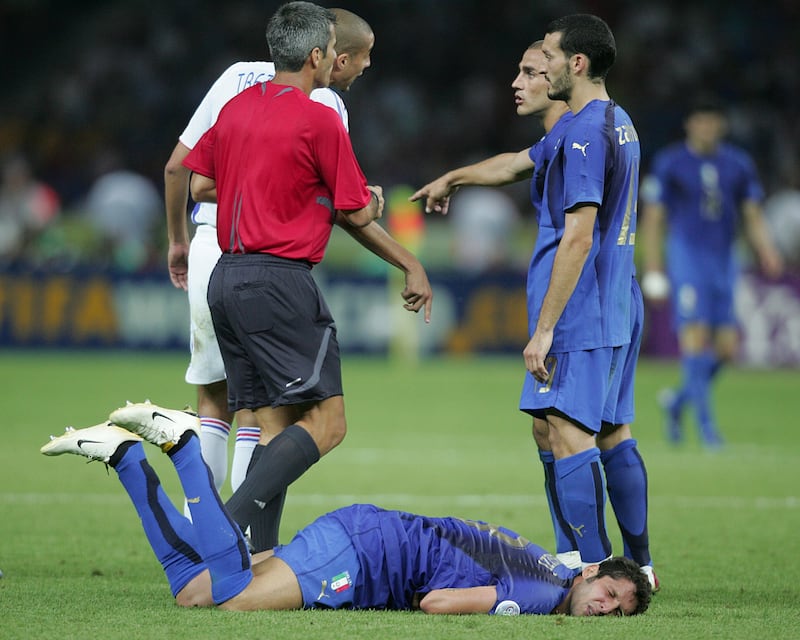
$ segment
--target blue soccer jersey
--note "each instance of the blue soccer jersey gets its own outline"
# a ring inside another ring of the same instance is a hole
[[[559,148],[560,140],[564,130],[573,117],[572,112],[565,112],[551,129],[535,144],[529,149],[529,156],[535,167],[531,183],[531,200],[538,223],[542,202],[545,178],[547,169],[553,157]]]
[[[740,207],[747,200],[762,201],[763,191],[753,162],[745,152],[729,144],[721,144],[713,154],[705,156],[698,155],[683,142],[668,147],[655,155],[643,195],[644,201],[659,203],[665,207],[668,225],[666,250],[668,271],[677,289],[684,283],[709,283],[720,288],[732,288],[736,272],[734,247]]]
[[[589,103],[552,137],[556,146],[544,177],[538,235],[528,274],[528,296],[529,330],[533,333],[550,280],[554,260],[565,226],[566,214],[583,205],[596,205],[598,209],[593,245],[574,291],[555,328],[551,352],[563,352],[619,346],[630,342],[630,282],[634,272],[633,256],[636,225],[640,155],[638,135],[627,113],[612,101],[595,100]]]
[[[411,609],[419,597],[435,589],[496,586],[498,602],[512,600],[519,604],[521,613],[548,614],[564,600],[572,584],[574,573],[549,553],[510,530],[481,522],[448,517],[436,518],[382,509],[373,505],[354,505],[334,511],[320,518],[298,534],[316,528],[326,528],[324,543],[316,551],[303,546],[303,554],[312,554],[306,562],[291,554],[292,542],[276,551],[276,555],[288,562],[296,574],[304,573],[304,565],[310,561],[322,566],[336,567],[327,584],[338,580],[340,588],[347,587],[347,600],[336,600],[335,594],[320,600],[317,595],[323,576],[305,590],[311,597],[304,596],[307,606],[327,606],[341,602],[352,608]],[[332,520],[341,525],[342,539],[348,539],[358,559],[358,567],[347,572],[337,564],[339,555],[348,556],[339,549],[341,540],[331,533],[329,525]],[[337,556],[329,563],[327,555]]]

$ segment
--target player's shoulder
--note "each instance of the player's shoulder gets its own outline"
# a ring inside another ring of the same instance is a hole
[[[742,166],[749,166],[753,164],[753,160],[751,154],[746,150],[744,148],[729,142],[720,143],[719,150],[720,155],[728,159],[732,162],[736,163]]]
[[[269,80],[274,76],[275,71],[273,62],[255,61],[240,61],[232,64],[219,76],[210,89],[206,98],[219,105],[225,104],[230,99],[244,90],[262,82]]]
[[[348,129],[348,114],[345,103],[341,97],[336,91],[328,87],[314,89],[309,97],[314,101],[324,105],[335,112],[343,123]]]
[[[337,123],[337,128],[345,120],[346,110],[343,102],[340,97],[331,90],[325,89],[315,89],[309,96],[307,109],[312,113],[314,118],[318,118],[326,127],[331,126],[331,123]]]
[[[271,78],[275,73],[274,62],[262,61],[238,61],[233,63],[223,71],[220,77],[224,77],[237,76],[243,73],[259,73],[268,74]]]
[[[670,143],[656,151],[654,158],[654,163],[661,164],[669,164],[678,161],[682,162],[684,158],[691,155],[691,154],[684,141]]]

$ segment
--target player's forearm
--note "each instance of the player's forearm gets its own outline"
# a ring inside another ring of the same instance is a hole
[[[182,164],[183,159],[187,156],[190,150],[186,146],[179,142],[175,147],[164,168],[165,200],[165,205],[168,239],[170,243],[189,243],[186,216],[186,211],[189,193],[190,170]]]
[[[641,224],[641,231],[640,236],[642,243],[644,266],[644,271],[663,271],[663,242],[665,223],[665,212],[663,206],[659,204],[648,204],[643,208]]]
[[[476,587],[455,589],[439,589],[430,591],[420,601],[419,605],[421,610],[429,614],[452,614],[489,613],[497,598],[497,589],[493,586]]]
[[[406,273],[419,264],[418,259],[409,251],[399,243],[379,224],[374,222],[358,229],[345,222],[340,222],[339,226],[364,247],[388,263]]]
[[[482,186],[501,186],[510,184],[530,175],[533,166],[531,162],[529,166],[520,165],[517,161],[520,154],[514,153],[502,153],[477,163],[458,168],[449,172],[444,176],[450,187],[455,188],[461,186],[473,185]]]
[[[165,204],[168,239],[170,243],[188,243],[187,212],[187,205],[189,193],[189,170],[182,167],[174,172],[165,171]]]
[[[553,331],[575,289],[592,246],[593,241],[591,233],[587,234],[569,234],[569,219],[573,216],[568,216],[568,227],[560,243],[555,256],[553,266],[547,291],[545,295],[537,322],[537,331],[549,332]]]
[[[191,175],[190,188],[192,198],[197,202],[217,203],[217,197],[216,182],[212,179],[197,173]]]
[[[743,206],[743,214],[745,222],[745,232],[749,243],[758,257],[760,269],[769,277],[777,277],[781,275],[784,267],[782,257],[776,247],[769,230],[760,204],[754,201],[747,201]]]
[[[760,254],[773,250],[773,243],[763,216],[761,208],[757,203],[749,201],[743,205],[743,217],[745,221],[745,234],[753,250]]]

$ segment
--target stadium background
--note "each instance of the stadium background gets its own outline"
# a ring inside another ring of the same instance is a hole
[[[637,373],[636,436],[648,465],[651,536],[662,588],[646,617],[617,620],[404,615],[391,612],[265,612],[240,615],[175,608],[136,514],[112,474],[71,455],[49,460],[37,452],[50,433],[95,423],[127,398],[178,406],[195,399],[185,380],[186,298],[169,284],[164,267],[163,227],[153,230],[150,259],[135,269],[95,249],[79,224],[98,161],[113,148],[130,167],[161,188],[163,165],[180,131],[209,84],[233,59],[264,57],[263,24],[279,2],[0,0],[0,155],[19,149],[29,156],[37,176],[58,190],[64,209],[57,223],[21,261],[0,266],[0,404],[4,411],[0,435],[0,637],[6,639],[266,637],[367,639],[405,637],[438,639],[595,638],[797,638],[800,625],[797,536],[800,525],[800,433],[796,430],[800,309],[794,275],[767,287],[749,275],[741,302],[748,322],[747,363],[784,366],[773,370],[728,369],[714,395],[728,444],[720,453],[704,451],[690,426],[684,447],[672,447],[664,440],[656,394],[679,376],[678,362],[644,358]],[[369,177],[390,187],[421,184],[455,163],[530,144],[540,133],[514,114],[510,88],[520,53],[552,16],[582,9],[606,16],[619,39],[620,58],[608,81],[613,95],[634,114],[646,155],[677,135],[682,104],[699,85],[717,87],[734,108],[734,138],[755,153],[769,194],[797,185],[800,9],[794,0],[774,2],[592,1],[353,0],[346,5],[365,16],[378,32],[373,66],[347,95],[355,147]],[[552,532],[529,422],[516,408],[520,376],[519,349],[525,329],[521,283],[533,233],[524,187],[507,190],[525,215],[503,272],[468,277],[451,265],[449,222],[427,219],[424,237],[409,238],[432,271],[436,293],[433,325],[444,351],[513,351],[511,357],[435,357],[411,366],[378,358],[346,357],[348,440],[292,486],[282,527],[282,541],[324,511],[360,500],[437,515],[455,515],[504,523],[536,541],[552,545]],[[336,237],[321,278],[350,352],[408,350],[424,332],[398,331],[408,341],[387,345],[388,295],[398,291],[367,257]],[[148,456],[177,505],[182,495],[167,458],[148,448]],[[664,316],[649,316],[650,334],[664,335]],[[615,549],[621,549],[617,529],[607,512]],[[648,343],[651,355],[671,345]]]
[[[6,0],[0,4],[0,83],[0,155],[21,152],[29,159],[36,176],[58,192],[63,211],[25,257],[3,263],[0,272],[0,341],[4,345],[163,348],[186,348],[186,299],[166,281],[163,219],[150,230],[145,255],[133,263],[117,256],[84,225],[87,196],[97,176],[112,165],[136,172],[163,190],[163,165],[191,113],[217,75],[234,60],[266,58],[264,25],[279,2],[166,2]],[[347,95],[354,146],[368,177],[399,197],[455,165],[533,143],[541,133],[535,123],[515,116],[511,87],[520,53],[553,17],[572,11],[590,11],[605,17],[615,32],[620,56],[609,77],[610,94],[631,112],[642,139],[645,163],[656,149],[681,135],[680,126],[684,106],[699,89],[715,89],[731,107],[733,139],[754,154],[769,196],[800,187],[799,143],[800,65],[795,35],[800,31],[800,6],[793,2],[572,2],[505,0],[491,5],[475,0],[354,0],[345,4],[371,22],[377,37],[372,66]],[[525,183],[504,189],[522,214],[500,271],[466,275],[455,266],[448,220],[427,218],[424,231],[402,239],[419,253],[438,288],[433,327],[413,338],[414,328],[398,331],[381,266],[335,234],[324,268],[317,270],[338,318],[344,349],[355,352],[387,352],[392,334],[405,333],[424,353],[517,351],[525,338],[523,278],[534,232]],[[763,365],[800,364],[800,284],[792,273],[779,283],[764,283],[753,273],[743,281],[739,304],[745,321],[744,363]],[[645,353],[670,356],[676,350],[665,311],[650,310]]]

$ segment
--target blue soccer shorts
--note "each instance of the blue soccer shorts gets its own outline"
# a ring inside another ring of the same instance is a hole
[[[354,603],[356,582],[360,573],[360,563],[350,536],[338,520],[328,516],[322,516],[303,529],[286,545],[275,548],[274,555],[288,564],[297,577],[302,593],[304,608],[328,608],[335,609],[352,607]]]
[[[530,372],[526,372],[519,409],[535,417],[544,419],[549,415],[555,413],[560,414],[591,432],[598,433],[601,427],[603,413],[609,393],[610,387],[612,366],[620,359],[622,347],[612,347],[591,350],[559,353],[552,353],[547,356],[546,363],[550,376],[546,382],[538,382]]]

